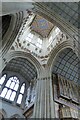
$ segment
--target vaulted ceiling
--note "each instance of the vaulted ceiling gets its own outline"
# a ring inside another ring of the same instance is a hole
[[[79,2],[45,2],[44,4],[48,6],[46,7],[48,7],[53,11],[59,15],[66,21],[70,23],[75,26],[75,27],[80,28],[80,22],[79,17],[80,13],[79,8]]]
[[[54,11],[63,18],[67,21],[71,23],[73,25],[78,28],[80,28],[80,22],[79,18],[80,12],[79,5],[80,3],[78,2],[43,2],[45,3],[41,3],[47,5],[47,7],[48,7],[53,11]],[[10,3],[12,2],[9,3],[5,2],[1,5],[3,5],[3,10],[2,8],[3,14],[15,13],[14,12],[21,10],[32,9],[34,7],[32,3],[33,2],[26,3],[28,2],[19,3],[21,2],[15,3],[16,2]]]
[[[79,72],[79,68],[80,70],[79,65],[79,60],[75,53],[74,53],[72,49],[68,49],[68,48],[59,53],[58,58],[57,56],[55,64],[53,68],[53,73],[59,74],[60,75],[66,78],[66,79],[75,81],[76,83],[79,82],[80,84]]]
[[[61,53],[58,57],[55,65],[53,68],[53,73],[57,73],[67,78],[67,79],[74,80],[76,83],[79,78],[78,77],[78,70],[79,62],[77,57],[74,52],[70,49],[66,49],[62,52]],[[57,14],[61,16],[61,18],[62,18],[66,21],[78,28],[80,28],[80,21],[78,17],[79,17],[80,13],[79,12],[79,8],[78,10],[79,4],[76,2],[58,2],[60,3],[56,2],[45,2],[44,4]],[[37,76],[37,72],[35,67],[27,60],[22,58],[14,58],[16,59],[11,60],[7,65],[5,69],[6,70],[14,71],[18,72],[22,75],[28,80],[30,80]],[[34,20],[31,26],[33,30],[43,36],[43,37],[48,36],[49,33],[54,26],[53,24],[48,21],[44,18],[41,18],[43,17],[37,15]],[[9,21],[8,23],[10,23]]]
[[[27,60],[28,59],[17,57],[19,58],[15,58],[10,61],[5,68],[4,71],[6,70],[7,71],[11,71],[16,72],[21,74],[19,75],[22,75],[26,80],[30,82],[30,80],[31,80],[37,77],[37,72],[35,67],[32,63]]]

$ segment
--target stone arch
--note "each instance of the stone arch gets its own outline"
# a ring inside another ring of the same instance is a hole
[[[53,73],[54,74],[58,74],[66,78],[66,79],[73,80],[74,80],[74,82],[78,83],[76,82],[80,83],[79,80],[78,73],[79,59],[76,55],[72,48],[68,47],[66,48],[65,48],[60,51],[59,52],[56,56],[52,64],[51,69],[51,75]]]
[[[19,51],[13,51],[8,53],[7,53],[5,57],[5,63],[3,60],[3,67],[1,71],[4,69],[8,62],[14,58],[19,57],[25,58],[31,62],[35,67],[37,71],[38,77],[40,72],[42,68],[42,67],[38,60],[32,55],[30,53]]]
[[[52,68],[52,67],[54,64],[57,57],[60,52],[67,48],[68,48],[72,49],[77,56],[78,56],[76,52],[75,53],[73,45],[72,41],[65,41],[63,42],[56,47],[55,46],[55,50],[54,48],[47,63],[47,66],[45,67],[49,67],[50,71],[51,74]]]
[[[1,48],[0,49],[0,53],[2,56],[2,53],[4,57],[4,53],[5,55],[14,41],[20,29],[22,23],[23,17],[23,12],[18,12],[20,13],[12,14],[11,15],[11,19],[9,27],[7,31],[4,36],[2,41],[0,41]],[[0,55],[0,57],[1,57],[1,56]]]

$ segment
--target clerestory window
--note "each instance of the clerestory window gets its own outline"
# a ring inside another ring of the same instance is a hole
[[[33,34],[29,33],[27,37],[26,38],[27,41],[31,42],[32,38],[33,38]]]
[[[36,46],[40,48],[42,48],[42,39],[38,38],[38,40]]]

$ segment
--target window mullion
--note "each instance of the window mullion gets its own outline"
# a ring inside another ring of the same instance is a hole
[[[14,92],[11,90],[12,91],[10,96],[9,99],[9,101],[12,94]]]
[[[4,98],[5,98],[9,89],[7,88],[6,94],[5,94]]]
[[[18,103],[17,102],[18,97],[20,93],[20,91],[22,84],[20,84],[16,93],[15,99],[14,100],[14,104]]]
[[[14,91],[15,85],[18,83],[14,82],[15,84],[13,88]]]
[[[12,83],[12,79],[11,82],[9,86],[9,89]]]

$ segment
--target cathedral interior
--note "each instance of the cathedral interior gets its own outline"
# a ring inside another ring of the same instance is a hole
[[[80,27],[80,2],[35,2],[35,0],[32,0],[32,2],[2,2],[2,12],[0,12],[0,21],[2,21],[0,27],[0,36],[1,34],[0,41],[0,120],[5,120],[7,117],[11,120],[18,120],[21,118],[27,119],[30,118],[55,118],[59,120],[80,120],[80,62],[80,43],[79,39],[80,35],[79,33]]]

